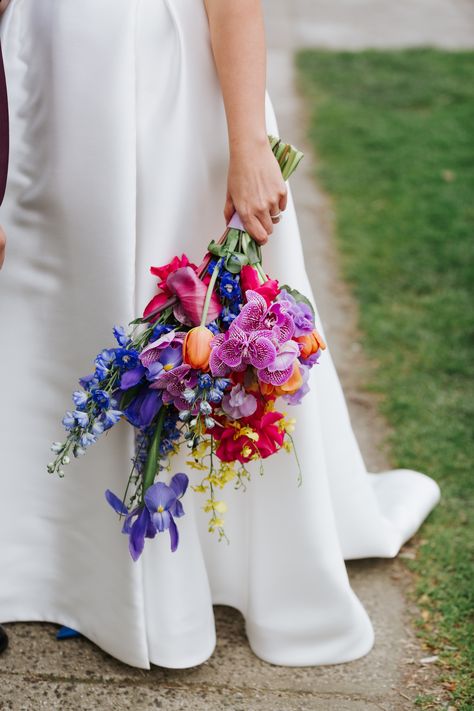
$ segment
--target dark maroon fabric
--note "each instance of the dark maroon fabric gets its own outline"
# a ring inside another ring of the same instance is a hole
[[[0,205],[3,200],[6,185],[8,168],[9,142],[9,126],[8,107],[7,92],[2,53],[0,45]]]

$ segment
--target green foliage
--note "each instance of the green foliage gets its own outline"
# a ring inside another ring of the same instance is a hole
[[[443,678],[457,709],[468,710],[473,696],[472,675],[474,584],[472,573],[473,527],[469,526],[473,499],[474,345],[474,53],[426,50],[349,52],[302,51],[297,58],[301,84],[309,102],[311,113],[310,136],[319,158],[317,178],[334,199],[336,230],[346,274],[359,301],[368,352],[379,364],[372,388],[385,394],[383,409],[394,430],[392,448],[394,465],[425,471],[440,483],[443,499],[424,527],[416,561],[412,565],[418,580],[417,595],[424,614],[417,624],[426,643],[439,655]],[[421,708],[436,708],[420,699]]]

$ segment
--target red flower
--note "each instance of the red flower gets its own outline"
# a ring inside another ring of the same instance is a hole
[[[258,293],[265,299],[268,306],[272,303],[276,297],[280,292],[278,281],[273,279],[270,279],[255,290]]]
[[[167,264],[160,267],[150,267],[150,272],[161,280],[158,284],[159,288],[167,292],[166,283],[167,277],[181,267],[190,266],[196,272],[197,266],[189,262],[188,255],[182,254],[181,258],[175,256],[170,263]]]
[[[247,265],[242,267],[240,275],[240,280],[242,292],[245,293],[249,289],[259,293],[266,301],[267,305],[271,304],[280,291],[277,280],[270,279],[261,285],[257,270],[251,266]]]
[[[254,456],[264,459],[270,456],[280,449],[284,440],[285,432],[279,428],[277,424],[284,416],[280,413],[275,411],[263,412],[260,406],[252,416],[236,421],[236,427],[218,423],[213,430],[213,434],[219,442],[216,453],[221,460],[230,462],[236,460],[242,463],[249,462]],[[245,428],[251,428],[258,436],[257,440],[250,431]]]
[[[247,289],[253,290],[257,290],[260,285],[261,285],[257,270],[253,266],[246,265],[242,267],[240,275],[240,281],[241,287],[243,294]]]
[[[145,308],[143,314],[143,318],[147,318],[149,314],[153,312],[156,309],[161,306],[167,301],[169,297],[169,293],[161,292],[152,297],[152,298]],[[151,321],[155,320],[160,316],[157,314]]]

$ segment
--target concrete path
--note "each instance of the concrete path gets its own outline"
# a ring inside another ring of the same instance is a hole
[[[171,671],[155,667],[150,671],[135,670],[114,660],[83,638],[57,643],[54,625],[36,623],[8,625],[12,648],[0,658],[0,711],[46,711],[148,709],[207,711],[396,711],[414,708],[413,701],[420,688],[429,693],[433,686],[431,666],[420,662],[428,654],[419,647],[410,622],[410,610],[404,594],[408,576],[400,561],[368,560],[348,564],[352,585],[367,609],[375,627],[376,641],[373,651],[363,659],[344,665],[309,668],[285,668],[272,666],[257,659],[248,648],[242,617],[232,608],[216,607],[218,647],[209,662],[193,670]],[[474,7],[469,0],[337,0],[266,0],[269,53],[269,87],[279,118],[281,135],[306,150],[306,158],[292,180],[308,266],[319,307],[348,400],[352,419],[369,470],[376,471],[388,467],[387,455],[379,445],[388,431],[385,423],[378,415],[373,397],[364,392],[363,385],[370,370],[358,339],[356,306],[341,276],[331,234],[332,217],[329,201],[316,187],[311,176],[314,161],[305,140],[305,113],[295,90],[292,62],[293,50],[300,46],[316,46],[350,48],[429,44],[455,48],[474,45]],[[416,552],[408,546],[402,555],[413,556]]]

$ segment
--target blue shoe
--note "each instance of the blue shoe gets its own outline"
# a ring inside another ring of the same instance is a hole
[[[62,626],[58,631],[56,635],[56,639],[59,640],[68,639],[81,636],[80,633],[73,629],[65,626]]]

